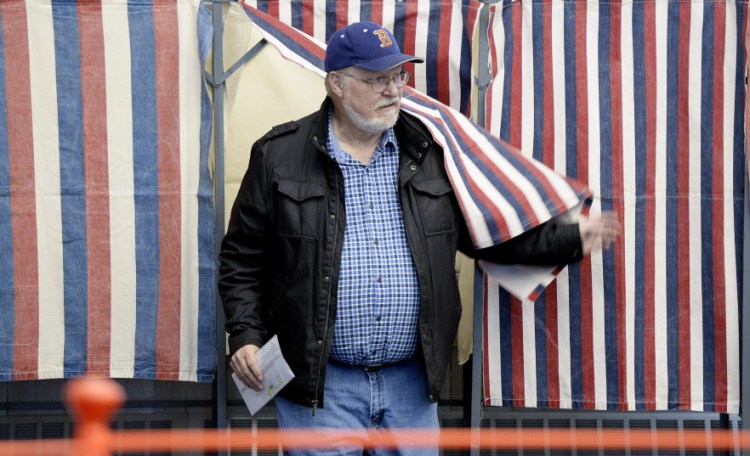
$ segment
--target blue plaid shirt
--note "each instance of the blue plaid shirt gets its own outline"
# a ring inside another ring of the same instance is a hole
[[[392,128],[386,131],[376,149],[370,163],[364,164],[354,159],[340,147],[334,133],[329,112],[328,152],[339,165],[343,175],[345,192],[346,222],[338,290],[337,314],[331,358],[340,362],[356,365],[368,365],[397,362],[411,357],[414,353],[418,338],[418,320],[420,297],[418,278],[406,236],[397,185],[399,161],[398,145]]]

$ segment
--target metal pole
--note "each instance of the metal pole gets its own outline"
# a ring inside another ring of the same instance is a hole
[[[216,246],[217,250],[216,257],[218,262],[218,251],[225,230],[224,223],[225,216],[224,199],[225,168],[224,151],[224,84],[217,87],[213,86],[214,118],[214,144],[215,162],[214,179]],[[227,427],[227,380],[226,347],[223,306],[217,292],[216,319],[216,376],[213,387],[214,405],[214,422],[217,428],[223,429]],[[215,81],[224,74],[223,50],[223,5],[229,0],[214,0],[212,4],[213,39],[212,64],[212,74]]]
[[[748,276],[750,269],[750,198],[748,194],[750,187],[748,176],[747,144],[745,144],[745,168],[743,172],[745,176],[744,195],[744,224],[743,237],[742,288],[741,325],[741,380],[740,409],[741,425],[744,430],[750,429],[750,290]],[[750,456],[750,451],[743,448],[742,455]]]
[[[485,110],[486,104],[486,94],[488,86],[492,78],[489,66],[489,43],[488,39],[489,17],[489,4],[495,2],[492,1],[483,3],[479,18],[479,34],[478,67],[476,81],[478,92],[478,100],[477,117],[474,122],[479,126],[487,128],[485,124],[486,120]]]
[[[481,428],[482,374],[483,344],[482,336],[483,332],[483,273],[478,266],[475,267],[474,290],[473,340],[472,357],[470,411],[470,428],[477,431]],[[470,456],[479,456],[479,448],[473,445],[469,452]]]
[[[478,432],[481,426],[482,387],[483,335],[483,274],[477,265],[475,269],[474,291],[473,340],[472,356],[470,410],[470,427]],[[488,63],[489,55],[488,29],[489,25],[489,7],[486,1],[482,6],[479,18],[479,35],[478,66],[476,80],[478,89],[477,116],[475,123],[481,127],[485,127],[485,101],[486,93],[491,77]],[[479,447],[471,447],[470,456],[479,456]]]

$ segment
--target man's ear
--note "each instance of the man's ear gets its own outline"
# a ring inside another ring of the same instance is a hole
[[[328,74],[329,83],[331,90],[336,96],[340,98],[343,96],[344,88],[344,76],[338,73],[333,72]]]

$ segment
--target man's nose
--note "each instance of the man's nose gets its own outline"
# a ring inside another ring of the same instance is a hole
[[[398,95],[400,90],[399,88],[396,84],[396,78],[392,78],[388,80],[386,88],[383,93],[390,96],[396,96]]]

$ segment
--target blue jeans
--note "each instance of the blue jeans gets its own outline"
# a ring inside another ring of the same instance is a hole
[[[327,365],[324,390],[324,407],[318,407],[313,417],[311,407],[306,407],[277,396],[276,403],[278,424],[281,429],[320,428],[355,430],[360,429],[424,428],[435,430],[439,428],[436,403],[429,403],[423,362],[419,360],[410,360],[387,366],[372,372],[367,372],[359,367],[333,363]],[[345,455],[362,456],[363,446],[349,442],[346,448],[331,447],[318,449],[292,449],[284,453],[295,456]],[[404,447],[396,449],[382,449],[368,450],[371,455],[438,456],[439,448],[412,447]]]

